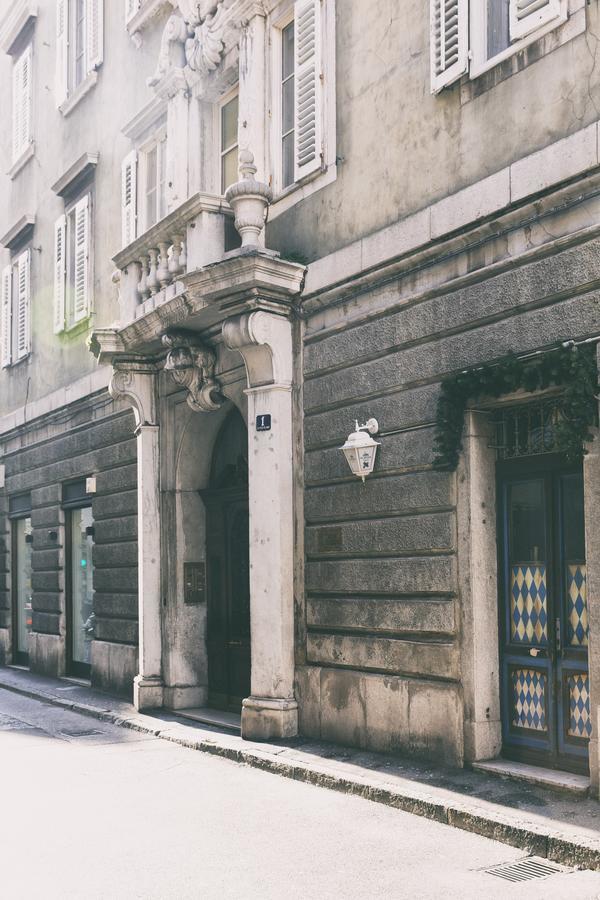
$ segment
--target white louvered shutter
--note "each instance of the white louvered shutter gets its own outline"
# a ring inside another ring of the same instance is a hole
[[[73,321],[76,323],[86,318],[89,313],[89,267],[90,245],[89,210],[89,195],[86,196],[76,204],[75,211],[74,270],[73,311]]]
[[[17,273],[16,338],[15,359],[19,360],[27,356],[30,351],[31,317],[31,280],[30,276],[31,252],[29,248],[19,255],[16,266]]]
[[[125,15],[126,25],[133,18],[140,8],[140,0],[125,0]]]
[[[125,247],[137,237],[137,155],[135,150],[126,156],[122,163],[122,246]]]
[[[31,81],[32,73],[32,48],[31,43],[16,61],[13,67],[13,131],[12,135],[13,141],[13,162],[27,149],[31,139],[31,115],[32,93]]]
[[[1,281],[0,306],[0,366],[4,368],[10,365],[12,360],[12,267],[9,265],[2,270]]]
[[[54,304],[53,329],[55,334],[63,331],[65,327],[66,263],[66,218],[63,214],[55,223],[54,275]]]
[[[90,72],[100,66],[103,60],[103,0],[86,0],[86,28],[87,32],[86,39],[86,57],[87,71]]]
[[[539,28],[551,22],[562,18],[560,0],[510,0],[510,35],[511,41],[518,40]]]
[[[434,94],[460,78],[468,69],[469,50],[468,45],[468,0],[430,0],[430,17],[431,89]]]
[[[60,106],[67,97],[68,87],[68,0],[57,0],[56,13],[56,64],[55,85],[56,105]]]
[[[295,182],[321,168],[323,148],[323,96],[322,45],[322,23],[321,0],[296,0],[294,9],[295,39]]]

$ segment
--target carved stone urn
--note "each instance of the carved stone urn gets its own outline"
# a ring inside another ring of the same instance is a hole
[[[254,177],[257,171],[252,153],[247,150],[242,150],[239,155],[241,180],[235,183],[228,188],[225,195],[227,201],[234,210],[235,218],[235,226],[242,239],[242,248],[249,247],[258,247],[260,243],[260,235],[264,228],[267,208],[272,200],[272,189],[267,185],[258,181]]]

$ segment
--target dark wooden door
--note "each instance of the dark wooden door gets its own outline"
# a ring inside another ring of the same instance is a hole
[[[249,519],[247,498],[234,491],[223,491],[206,498],[208,515],[208,614],[207,633],[209,704],[220,708],[240,711],[242,699],[250,695],[250,600],[249,577]]]
[[[504,467],[500,481],[500,636],[501,654],[503,743],[505,755],[533,763],[576,771],[588,771],[588,744],[591,732],[588,666],[588,636],[583,498],[583,479],[581,469],[568,469],[556,461],[546,460],[544,466],[529,463]]]
[[[244,420],[235,409],[225,421],[216,443],[213,458],[210,487],[200,493],[206,505],[208,606],[207,637],[209,702],[213,706],[239,712],[243,698],[250,696],[251,645],[250,634],[249,536],[248,478],[247,455],[247,432]]]

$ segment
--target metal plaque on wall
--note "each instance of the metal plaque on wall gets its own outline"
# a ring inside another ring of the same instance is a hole
[[[184,563],[184,603],[190,605],[196,605],[204,602],[206,595],[206,567],[204,562],[198,563]]]
[[[321,528],[318,532],[318,550],[321,552],[330,552],[341,551],[343,548],[343,539],[341,527],[331,527],[327,528]]]

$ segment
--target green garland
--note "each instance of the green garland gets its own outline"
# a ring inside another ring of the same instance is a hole
[[[591,440],[590,427],[596,423],[598,407],[598,376],[595,344],[575,346],[570,344],[525,360],[512,356],[499,363],[463,372],[443,380],[437,406],[435,447],[437,455],[433,464],[438,468],[454,471],[457,467],[461,450],[465,414],[468,402],[481,397],[499,397],[521,389],[531,392],[539,391],[553,385],[561,385],[564,389],[560,402],[562,417],[557,429],[557,447],[571,462],[582,458],[585,441]]]

